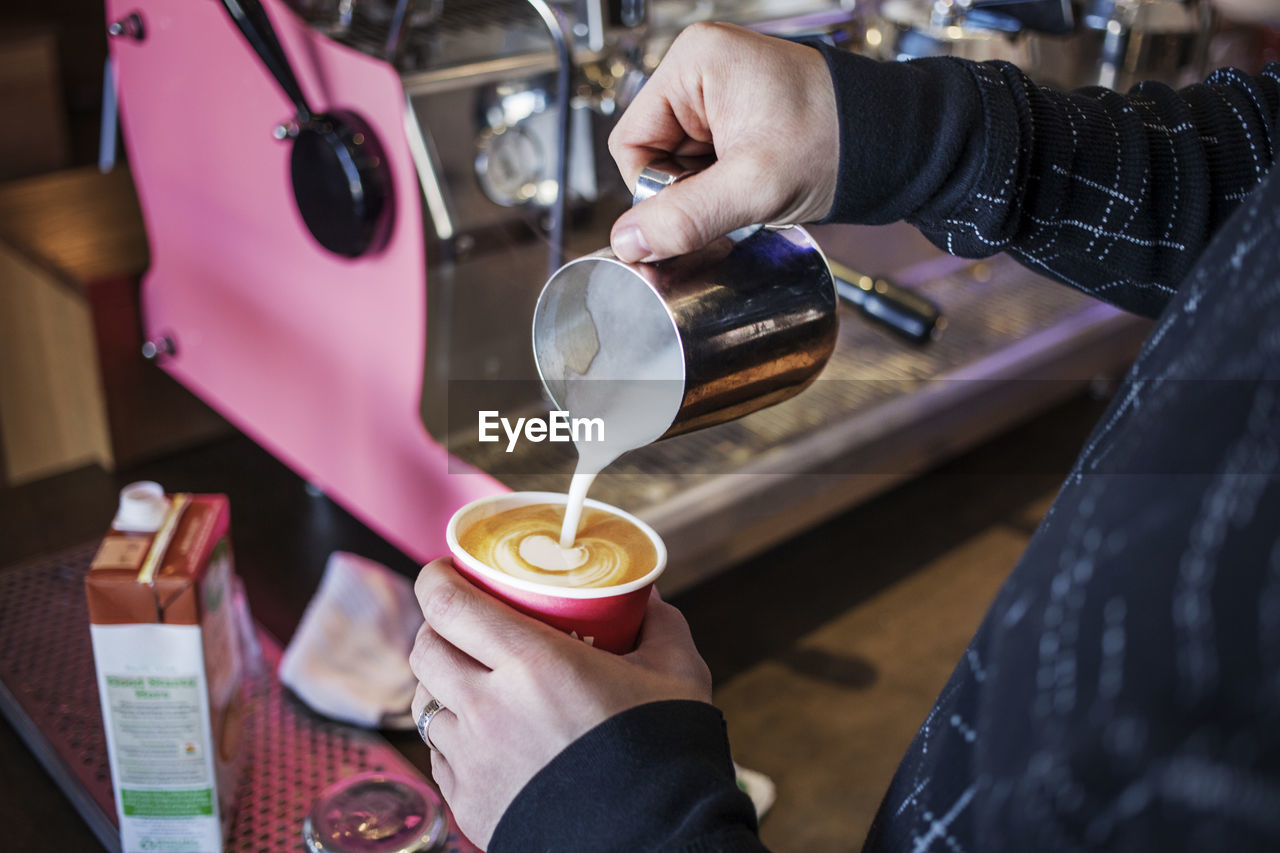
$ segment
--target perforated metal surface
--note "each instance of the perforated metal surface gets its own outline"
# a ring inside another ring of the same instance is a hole
[[[83,581],[98,544],[94,542],[0,571],[0,707],[109,851],[119,850],[115,812],[91,648]],[[379,735],[318,717],[288,695],[274,676],[281,648],[268,634],[258,631],[263,667],[249,678],[246,723],[247,762],[238,789],[236,818],[226,849],[229,853],[267,853],[302,850],[302,822],[316,796],[332,783],[364,771],[388,771],[418,777],[422,775]],[[457,831],[453,821],[445,850],[466,853],[476,850]]]

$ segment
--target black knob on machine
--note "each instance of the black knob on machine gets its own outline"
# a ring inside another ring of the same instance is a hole
[[[389,234],[392,208],[390,177],[384,154],[372,130],[359,116],[347,111],[316,113],[309,106],[260,0],[221,0],[230,17],[296,109],[295,124],[280,135],[293,137],[290,164],[291,180],[296,203],[304,221],[314,238],[326,249],[343,257],[357,257],[381,246]]]
[[[851,304],[867,317],[914,343],[925,343],[940,336],[946,324],[940,308],[931,301],[884,278],[874,278],[854,271],[837,262],[829,260],[829,265],[835,278],[837,294],[842,299]]]

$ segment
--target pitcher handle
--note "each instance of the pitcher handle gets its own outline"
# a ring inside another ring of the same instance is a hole
[[[637,179],[633,199],[633,206],[652,197],[665,188],[710,166],[716,159],[712,156],[701,156],[697,157],[666,157],[655,160],[643,168]],[[753,224],[735,230],[726,235],[735,243],[741,242],[754,234],[766,225]],[[788,225],[777,228],[792,227]]]

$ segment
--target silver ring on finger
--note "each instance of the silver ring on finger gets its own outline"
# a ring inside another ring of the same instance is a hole
[[[436,698],[432,698],[419,714],[417,721],[417,728],[422,740],[430,750],[439,751],[430,739],[429,726],[434,717],[446,708]]]

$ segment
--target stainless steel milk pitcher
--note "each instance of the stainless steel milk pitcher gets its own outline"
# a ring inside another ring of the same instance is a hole
[[[837,300],[834,279],[821,249],[803,227],[772,229],[753,226],[720,238],[700,251],[654,263],[626,263],[606,248],[567,263],[551,276],[538,299],[533,321],[534,354],[542,382],[555,406],[572,414],[594,416],[627,410],[628,428],[635,432],[637,419],[648,423],[650,441],[731,420],[794,396],[816,378],[833,351],[837,335]],[[638,180],[634,204],[691,173],[676,162],[664,162],[647,167]],[[648,395],[641,406],[634,402],[640,394]]]

